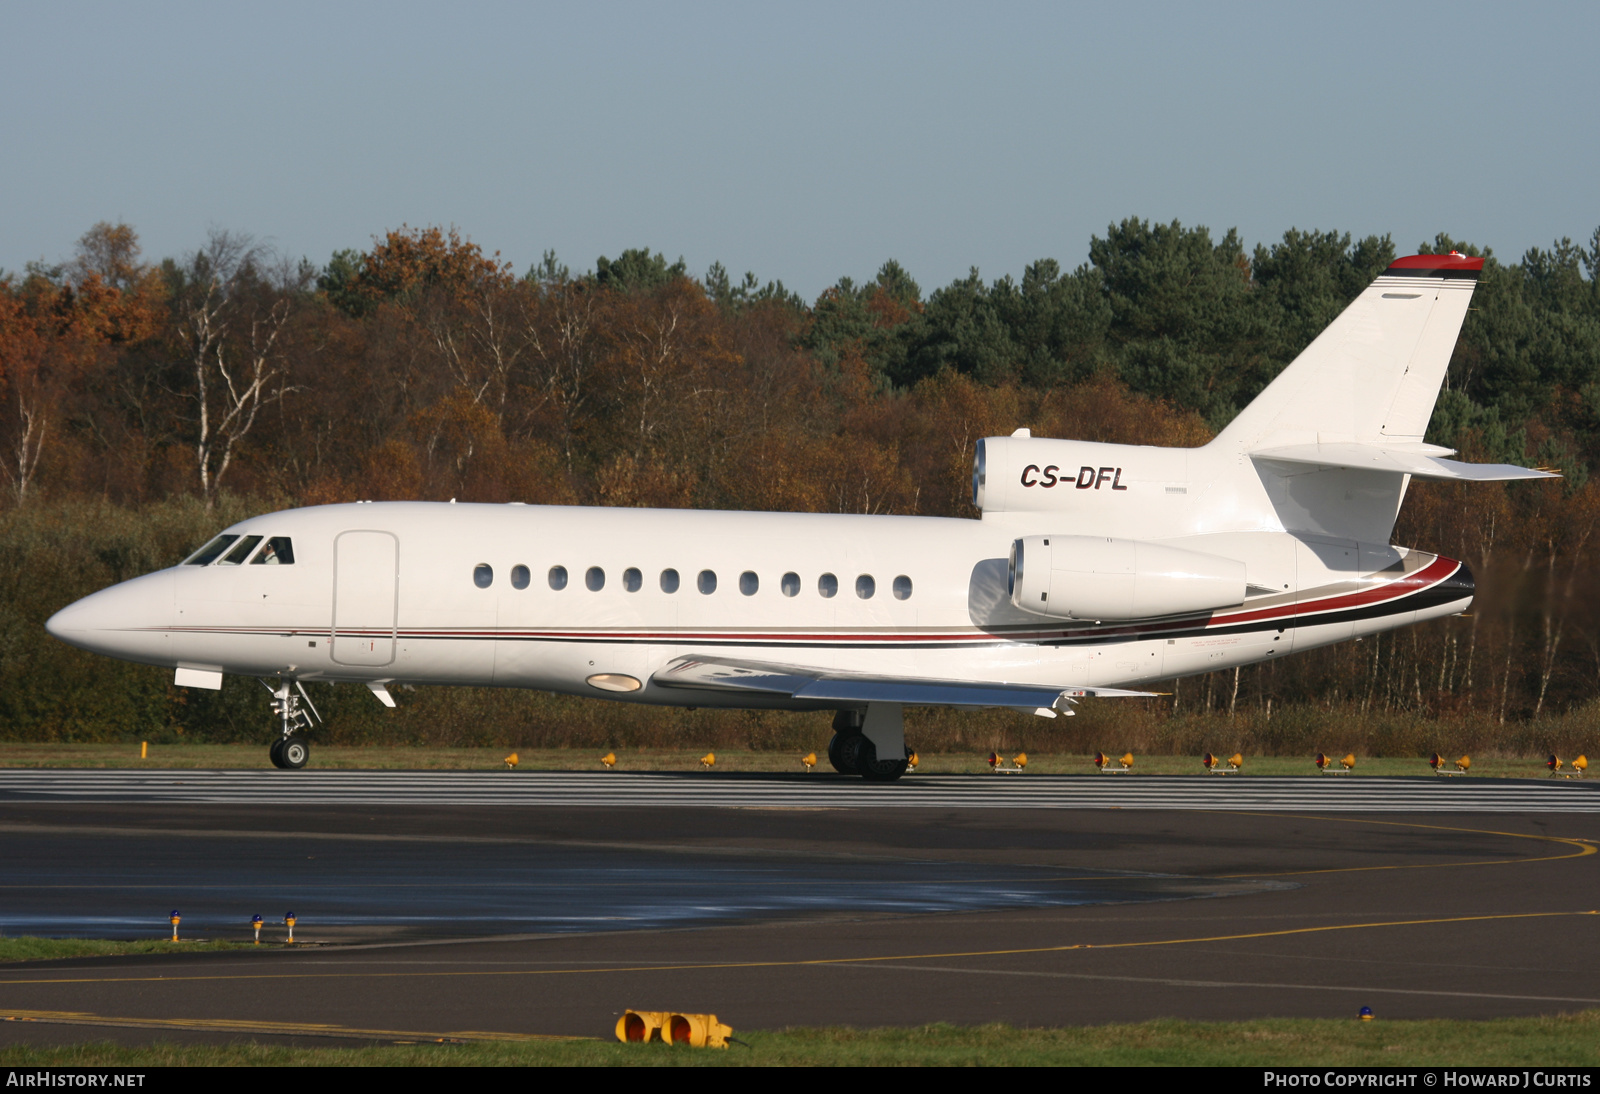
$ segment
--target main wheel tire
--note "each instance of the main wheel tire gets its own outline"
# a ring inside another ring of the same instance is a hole
[[[285,767],[282,756],[282,747],[285,740],[281,737],[272,743],[269,749],[269,757],[273,766],[280,769]]]
[[[858,774],[855,762],[856,744],[847,742],[859,741],[862,737],[859,732],[851,733],[835,732],[828,745],[828,754],[829,762],[838,773],[848,775]]]
[[[903,756],[897,760],[878,760],[876,748],[869,738],[862,736],[859,748],[855,750],[856,773],[867,781],[884,782],[896,780],[905,774],[909,764],[908,757]]]
[[[284,739],[280,747],[279,754],[283,767],[289,769],[300,769],[306,766],[309,758],[309,746],[305,739],[296,734]]]

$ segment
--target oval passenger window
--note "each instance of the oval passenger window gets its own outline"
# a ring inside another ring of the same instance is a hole
[[[669,568],[662,571],[660,577],[660,588],[665,593],[671,594],[676,592],[680,585],[680,575],[675,569]]]
[[[875,593],[875,581],[872,576],[863,574],[857,577],[855,587],[856,595],[862,599],[871,599]]]
[[[510,580],[513,587],[519,590],[525,589],[529,586],[531,577],[529,567],[519,564],[512,568],[510,575]]]
[[[741,593],[746,596],[753,596],[759,590],[759,579],[757,574],[751,571],[745,571],[740,576],[739,585]]]
[[[801,589],[801,581],[798,574],[790,572],[784,574],[781,580],[781,592],[787,597],[796,597]]]
[[[551,567],[548,573],[548,579],[549,587],[553,590],[559,591],[564,589],[568,582],[568,573],[565,567],[560,565],[556,565]]]
[[[912,593],[912,581],[907,575],[900,575],[895,578],[893,584],[893,594],[895,598],[902,601],[909,599]]]
[[[642,586],[642,572],[637,568],[630,567],[624,571],[622,580],[625,590],[631,593],[639,591]]]
[[[587,569],[585,577],[586,587],[591,591],[600,591],[605,586],[605,574],[602,568],[595,566]]]
[[[714,593],[717,587],[717,576],[713,570],[703,570],[698,575],[697,584],[699,591],[703,594],[708,595]]]
[[[836,576],[830,573],[825,573],[818,579],[818,593],[825,598],[832,598],[838,593],[838,580]]]
[[[475,585],[482,590],[491,586],[493,581],[493,568],[487,564],[478,564],[474,570],[473,577]]]

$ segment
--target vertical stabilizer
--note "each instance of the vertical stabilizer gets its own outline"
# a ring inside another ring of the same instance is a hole
[[[1448,255],[1418,255],[1398,259],[1219,434],[1213,444],[1227,451],[1244,452],[1294,445],[1354,443],[1373,445],[1421,444],[1484,259],[1452,253]]]

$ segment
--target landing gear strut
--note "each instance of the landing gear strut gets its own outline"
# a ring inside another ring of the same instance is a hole
[[[835,731],[828,747],[829,762],[840,774],[857,775],[869,781],[893,781],[905,774],[908,768],[909,750],[902,743],[899,750],[903,755],[894,759],[879,759],[877,745],[864,732],[865,716],[859,710],[841,710],[836,713],[833,725]],[[898,708],[894,708],[893,715],[898,734]]]
[[[311,729],[314,719],[320,721],[320,717],[300,682],[280,678],[275,686],[264,679],[263,683],[273,694],[272,710],[280,717],[280,738],[270,746],[269,756],[274,766],[281,769],[299,769],[305,767],[309,758],[309,745],[302,731]]]

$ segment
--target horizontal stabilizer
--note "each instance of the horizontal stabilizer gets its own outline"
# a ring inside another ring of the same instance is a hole
[[[1029,710],[1052,708],[1075,697],[1148,697],[1154,693],[1105,688],[978,682],[876,676],[796,666],[714,658],[681,657],[651,677],[657,686],[723,691],[778,694],[801,700],[855,704],[878,702],[917,705],[971,707],[1005,707]]]
[[[1507,464],[1473,464],[1440,458],[1433,453],[1447,453],[1451,450],[1429,445],[1377,445],[1349,442],[1293,445],[1250,451],[1251,459],[1336,468],[1407,474],[1417,478],[1451,481],[1501,481],[1558,478],[1560,474]]]

